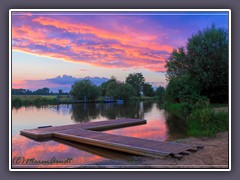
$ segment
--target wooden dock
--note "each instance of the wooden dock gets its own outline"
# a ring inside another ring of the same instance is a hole
[[[26,130],[24,130],[20,131],[21,134],[25,136],[32,137],[30,138],[36,139],[51,138],[53,137],[53,133],[60,132],[67,130],[79,129],[79,130],[83,129],[86,130],[101,131],[115,129],[125,127],[133,126],[137,125],[146,124],[146,120],[140,119],[115,119],[113,120],[101,121],[95,122],[83,123],[67,125],[57,126],[53,127],[41,128]]]
[[[96,122],[77,124],[61,126],[41,128],[29,130],[25,130],[21,131],[21,134],[28,137],[36,139],[51,138],[55,138],[60,139],[66,141],[85,144],[107,149],[114,150],[137,155],[160,157],[172,156],[180,159],[184,155],[188,155],[192,152],[194,152],[203,147],[170,142],[164,142],[131,137],[116,135],[109,134],[101,132],[96,131],[100,131],[118,128],[143,124],[146,124],[146,120],[140,119],[118,119],[116,120],[112,120]]]

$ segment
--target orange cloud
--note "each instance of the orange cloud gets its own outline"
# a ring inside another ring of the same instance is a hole
[[[84,23],[74,23],[47,17],[38,17],[36,18],[32,17],[31,21],[32,25],[28,24],[24,24],[20,26],[13,26],[12,30],[13,50],[19,51],[60,59],[71,62],[82,62],[101,67],[112,68],[144,68],[153,71],[165,71],[165,59],[167,54],[172,51],[173,47],[168,45],[159,43],[157,40],[158,36],[154,34],[148,33],[132,27],[128,25],[123,26],[117,30],[108,30]],[[159,35],[165,35],[159,32]],[[66,34],[63,36],[60,34],[62,33]]]
[[[43,25],[50,25],[67,31],[68,32],[84,34],[93,34],[97,37],[105,39],[110,39],[117,40],[122,44],[127,45],[131,45],[136,47],[149,48],[153,50],[165,50],[170,53],[173,49],[173,47],[166,45],[161,45],[157,43],[150,43],[155,40],[157,39],[156,35],[153,35],[141,32],[136,32],[139,30],[133,29],[128,29],[127,27],[123,28],[124,32],[125,33],[117,33],[97,28],[96,27],[84,24],[83,23],[79,24],[64,22],[52,18],[45,17],[41,17],[33,19],[33,22],[37,22]]]

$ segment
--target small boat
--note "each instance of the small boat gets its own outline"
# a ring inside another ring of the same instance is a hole
[[[116,101],[112,98],[114,97],[109,97],[107,96],[105,97],[103,102],[106,103],[112,103]]]
[[[107,103],[112,103],[116,101],[114,100],[105,100],[102,102]]]

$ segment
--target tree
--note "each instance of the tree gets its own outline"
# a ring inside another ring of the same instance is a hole
[[[75,82],[72,86],[70,93],[76,99],[80,100],[84,100],[86,98],[88,100],[95,100],[99,95],[99,90],[97,86],[93,84],[90,80],[86,79],[83,80]]]
[[[116,80],[110,80],[107,84],[106,92],[106,96],[109,96],[115,98],[113,99],[117,99],[119,95],[120,91],[119,93],[120,89],[119,86],[120,82],[119,84]]]
[[[173,51],[166,62],[167,72],[167,79],[170,80],[170,79],[175,77],[176,78],[181,76],[182,75],[187,73],[189,65],[188,64],[187,59],[187,55],[183,47],[179,47],[181,48],[175,49]]]
[[[108,85],[112,83],[117,83],[117,79],[113,76],[112,75],[111,79],[106,82],[102,83],[100,87],[101,91],[101,95],[103,96],[106,96],[107,90]]]
[[[198,83],[195,81],[193,81],[191,80],[189,75],[185,75],[178,78],[175,77],[170,80],[166,89],[165,98],[167,101],[172,103],[185,102],[195,103],[199,97],[200,91],[199,93]]]
[[[126,101],[130,99],[130,97],[134,96],[135,92],[134,88],[130,84],[126,83],[122,83],[116,80],[114,81],[115,80],[110,80],[108,83],[106,90],[106,95],[114,98],[115,99],[122,99]]]
[[[143,86],[143,92],[144,96],[148,96],[153,97],[154,95],[154,90],[152,86],[153,85],[151,85],[147,83],[146,82]]]
[[[122,83],[120,86],[119,94],[119,98],[124,100],[127,101],[132,97],[134,96],[135,92],[135,91],[132,85],[127,83]]]
[[[63,90],[61,89],[59,89],[58,92],[59,95],[62,95],[63,94]]]
[[[228,101],[228,34],[227,30],[220,28],[217,29],[214,25],[210,28],[207,28],[202,31],[200,31],[195,35],[188,39],[187,47],[188,53],[189,65],[189,71],[192,77],[198,81],[200,85],[201,90],[201,94],[209,97],[211,101],[215,102],[221,100]]]
[[[37,89],[37,90],[33,92],[33,94],[40,95],[46,95],[50,93],[50,89],[46,87],[45,87],[41,89]]]
[[[228,35],[227,30],[221,28],[217,28],[213,25],[211,28],[207,28],[193,35],[188,39],[186,53],[183,47],[173,51],[170,56],[166,63],[167,72],[167,76],[169,83],[178,84],[181,88],[181,84],[175,82],[178,80],[182,81],[183,79],[187,77],[188,81],[184,81],[189,88],[192,81],[194,85],[198,84],[198,88],[200,96],[206,96],[213,102],[218,102],[223,101],[227,102],[228,98]]]
[[[30,90],[22,89],[12,89],[12,94],[17,95],[28,94],[26,93]]]
[[[126,79],[126,83],[128,83],[132,85],[135,90],[135,95],[137,96],[141,96],[141,94],[143,91],[143,87],[145,82],[145,78],[143,77],[142,73],[131,73],[131,75],[130,73]]]

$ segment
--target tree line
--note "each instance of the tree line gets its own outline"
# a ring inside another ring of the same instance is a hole
[[[75,99],[79,100],[83,100],[85,99],[90,100],[94,100],[100,97],[106,98],[110,98],[115,100],[117,99],[128,100],[132,97],[138,97],[145,96],[152,97],[156,96],[161,97],[163,94],[165,90],[162,86],[159,86],[154,92],[154,89],[151,84],[145,82],[145,78],[142,73],[130,73],[126,78],[125,82],[120,82],[122,81],[117,80],[117,78],[112,76],[111,79],[106,82],[103,83],[99,86],[94,85],[90,80],[86,79],[78,81],[75,82],[72,86],[70,93]]]
[[[63,92],[64,91],[60,89],[58,92],[59,93],[55,93],[51,91],[50,90],[50,89],[46,87],[43,88],[41,88],[34,91],[32,91],[28,89],[22,89],[24,88],[16,89],[12,89],[12,94],[15,95],[59,95],[57,94],[62,95],[66,95],[69,93]]]

